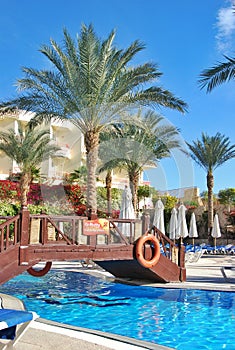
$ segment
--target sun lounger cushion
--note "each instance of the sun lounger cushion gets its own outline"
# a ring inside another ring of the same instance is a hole
[[[35,316],[33,312],[29,312],[25,311],[8,309],[0,309],[0,338],[3,339],[14,339],[17,325],[20,324],[31,321],[32,320],[37,317]]]
[[[0,349],[12,349],[14,344],[19,340],[29,326],[32,321],[39,317],[35,312],[29,312],[24,310],[8,309],[4,309],[2,305],[2,300],[0,297],[0,340],[9,342],[6,344],[0,344]]]

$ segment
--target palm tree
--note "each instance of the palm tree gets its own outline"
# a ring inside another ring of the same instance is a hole
[[[20,200],[21,202],[21,206],[27,206],[27,194],[29,190],[29,186],[32,180],[32,175],[35,169],[40,165],[42,161],[49,158],[51,156],[56,154],[54,153],[60,149],[57,146],[50,144],[50,131],[42,128],[38,128],[33,129],[27,125],[24,131],[20,125],[19,127],[17,135],[14,130],[10,128],[7,132],[1,131],[0,134],[0,150],[4,152],[7,156],[16,162],[20,170],[20,182],[21,196]]]
[[[87,158],[87,168],[88,172],[87,185],[87,203],[91,211],[95,214],[97,209],[96,194],[96,175],[99,139],[99,135],[106,127],[120,119],[121,112],[133,106],[142,105],[162,106],[184,112],[188,109],[185,102],[175,96],[169,91],[157,86],[149,85],[162,75],[155,64],[149,62],[134,66],[129,65],[137,54],[144,49],[144,45],[136,39],[127,49],[119,49],[114,46],[115,32],[111,32],[106,40],[99,39],[95,33],[92,25],[87,26],[82,25],[80,34],[74,41],[65,28],[63,46],[59,46],[52,38],[49,46],[43,45],[39,51],[50,61],[51,70],[39,70],[23,67],[24,78],[17,81],[20,97],[0,104],[0,111],[9,110],[16,108],[28,111],[35,112],[34,122],[48,121],[52,118],[56,118],[62,121],[68,120],[81,130],[84,136]],[[148,87],[144,88],[147,83]]]
[[[105,182],[106,194],[107,206],[107,210],[108,216],[111,216],[112,212],[112,178],[113,164],[110,164],[110,166],[106,165],[105,172],[106,170]],[[111,134],[116,132],[116,130],[115,125],[111,125],[109,129],[108,128],[105,132],[101,132],[99,138],[100,138],[100,142],[101,146],[104,142],[104,144],[110,140],[110,136]],[[99,147],[99,158],[101,162],[101,166],[99,167],[98,168],[98,172],[101,173],[105,170],[103,169],[102,168],[102,164],[104,164],[106,157],[107,150],[103,147]]]
[[[235,188],[227,188],[223,190],[220,190],[218,193],[218,198],[220,203],[228,206],[228,211],[229,213],[231,209],[231,205],[234,206],[235,204]]]
[[[204,169],[207,173],[208,204],[208,234],[210,234],[213,226],[213,196],[214,178],[213,173],[215,169],[222,165],[229,160],[235,157],[235,145],[231,145],[228,137],[217,132],[216,135],[211,137],[204,133],[202,133],[202,139],[200,140],[193,141],[192,144],[187,143],[190,150],[192,159]]]
[[[83,165],[76,169],[68,175],[66,180],[70,183],[77,182],[80,184],[78,185],[84,185],[86,183],[87,179],[87,167]]]
[[[200,75],[199,83],[201,87],[202,88],[206,87],[207,88],[207,92],[211,92],[214,88],[226,82],[229,82],[230,80],[234,80],[235,74],[235,58],[231,58],[227,56],[223,55],[226,60],[225,62],[220,62],[211,68],[203,70],[201,74]]]
[[[135,211],[137,208],[137,193],[140,175],[145,166],[156,166],[160,159],[171,156],[171,150],[175,148],[183,149],[179,136],[178,130],[172,125],[163,123],[163,117],[150,110],[146,111],[143,115],[140,109],[135,119],[135,124],[127,123],[115,125],[116,132],[114,132],[109,136],[109,140],[101,143],[99,156],[102,162],[100,169],[100,172],[117,168],[126,170],[128,174],[130,186],[132,192],[133,204]]]

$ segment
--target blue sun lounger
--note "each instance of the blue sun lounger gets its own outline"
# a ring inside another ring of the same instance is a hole
[[[35,312],[30,312],[22,310],[6,309],[0,308],[0,349],[3,350],[9,349],[13,349],[13,347],[23,335],[29,326],[32,321],[39,317]]]

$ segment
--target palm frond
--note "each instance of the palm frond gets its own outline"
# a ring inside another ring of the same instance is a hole
[[[94,113],[89,117],[95,119],[89,124],[96,128],[100,124],[113,122],[113,118],[117,118],[119,112],[126,109],[131,104],[161,106],[177,109],[181,112],[186,112],[187,105],[168,91],[158,87],[152,87],[145,90],[141,88],[144,84],[148,84],[159,78],[162,74],[156,65],[148,62],[134,67],[130,65],[133,58],[145,48],[144,44],[137,40],[124,50],[118,50],[113,44],[115,37],[115,31],[111,32],[105,40],[98,39],[92,25],[87,26],[83,25],[77,40],[73,40],[66,29],[64,29],[64,47],[59,46],[52,38],[49,45],[42,45],[40,51],[52,64],[52,70],[39,70],[23,67],[24,78],[18,80],[18,86],[20,97],[0,104],[0,111],[16,107],[35,112],[36,117],[45,115],[71,118],[75,114],[79,120],[82,109],[94,107],[106,111],[105,105],[111,109],[115,105],[114,111],[106,117],[106,113]],[[79,121],[78,126],[85,125],[87,121]]]
[[[217,86],[234,79],[235,75],[235,58],[229,58],[228,56],[224,56],[226,60],[225,62],[219,62],[211,68],[203,70],[199,77],[199,85],[201,89],[205,88],[206,86],[207,92],[211,92]]]
[[[191,156],[193,160],[207,172],[213,172],[217,168],[222,165],[229,160],[235,157],[235,145],[231,145],[228,137],[219,133],[214,136],[209,136],[203,132],[202,135],[201,140],[197,140],[192,142],[192,144],[188,143],[187,144],[191,152]]]
[[[20,125],[19,127],[18,134],[15,134],[15,132],[12,128],[5,132],[0,132],[0,148],[10,159],[15,160],[18,165],[22,171],[30,171],[31,168],[36,167],[41,164],[44,159],[48,159],[48,157],[55,154],[60,148],[55,145],[51,144],[51,142],[48,129],[36,128],[32,128],[28,125],[24,131]]]
[[[174,96],[170,91],[162,89],[163,88],[157,87],[152,87],[144,90],[140,90],[136,92],[131,92],[123,97],[123,102],[127,102],[135,104],[136,104],[138,101],[139,105],[146,106],[154,107],[154,106],[171,108],[172,109],[177,110],[182,113],[183,113],[187,112],[188,106],[183,100]]]
[[[105,40],[98,38],[92,25],[82,25],[79,35],[74,40],[65,28],[63,32],[63,45],[59,45],[55,40],[51,39],[49,45],[42,45],[40,49],[41,54],[50,62],[50,70],[39,70],[23,67],[23,78],[18,80],[19,97],[0,103],[0,112],[17,108],[36,113],[31,122],[31,128],[42,121],[47,122],[53,118],[61,120],[69,120],[85,135],[94,135],[86,138],[86,148],[88,156],[95,150],[91,146],[94,139],[98,139],[99,133],[115,123],[123,122],[123,114],[142,106],[163,107],[174,109],[183,113],[187,111],[187,104],[181,99],[176,97],[169,91],[154,85],[162,74],[159,70],[157,65],[149,62],[133,66],[134,58],[146,47],[141,41],[135,40],[125,49],[119,49],[114,44],[116,31],[112,30]],[[94,202],[95,171],[91,166],[88,170],[88,191],[87,196],[89,205]],[[145,137],[139,142],[144,147],[152,142],[151,136]],[[133,113],[129,113],[129,117],[134,119]],[[93,166],[96,167],[95,155]],[[174,134],[169,132],[169,136]],[[139,164],[143,164],[142,160]]]
[[[183,149],[178,131],[174,126],[161,124],[163,120],[163,117],[151,111],[141,113],[140,110],[135,119],[135,123],[132,122],[134,118],[129,118],[129,122],[124,123],[114,124],[109,130],[109,132],[101,133],[100,138],[99,156],[102,162],[101,168],[105,169],[107,163],[107,167],[114,166],[114,167],[121,166],[129,170],[134,168],[139,171],[145,166],[155,164],[161,159],[171,155],[171,150],[175,148]]]

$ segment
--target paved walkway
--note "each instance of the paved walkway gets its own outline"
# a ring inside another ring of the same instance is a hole
[[[136,341],[132,339],[94,331],[81,329],[76,327],[72,327],[64,325],[62,326],[55,323],[40,319],[34,323],[21,339],[14,349],[19,350],[46,350],[59,349],[68,350],[72,349],[91,350],[108,350],[112,349],[123,350],[142,350],[147,349],[158,350],[167,348],[151,343]],[[212,290],[231,291],[235,292],[235,256],[221,255],[202,256],[196,263],[189,263],[186,265],[187,271],[187,281],[183,283],[172,283],[164,284],[140,283],[146,285],[154,287],[175,288],[187,288]],[[85,268],[75,263],[66,263],[54,263],[53,267],[57,269],[63,269],[82,272],[98,275],[112,276],[101,270],[89,267]],[[5,301],[9,307],[22,307],[22,304],[17,300],[13,298],[5,297]],[[128,280],[128,283],[139,284],[140,281]]]
[[[186,282],[181,283],[177,283],[157,284],[157,287],[174,288],[187,288],[209,290],[231,291],[235,292],[235,256],[231,255],[203,255],[197,262],[193,263],[187,263],[186,266],[187,278]],[[156,284],[146,284],[150,286],[156,287]]]

